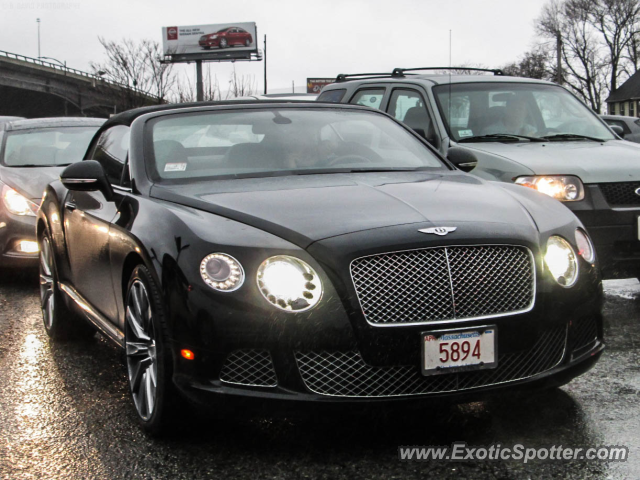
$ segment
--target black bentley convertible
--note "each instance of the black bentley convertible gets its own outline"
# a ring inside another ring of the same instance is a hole
[[[603,350],[601,313],[602,288],[592,243],[574,214],[557,201],[522,186],[488,182],[461,172],[431,148],[423,139],[384,113],[359,106],[306,103],[235,103],[152,106],[119,114],[106,122],[94,137],[84,161],[70,166],[48,187],[38,214],[37,233],[41,249],[41,297],[45,327],[51,338],[92,336],[96,328],[125,350],[132,398],[143,426],[152,432],[162,427],[176,399],[202,402],[243,399],[361,403],[456,398],[519,387],[550,387],[564,384],[593,366]]]

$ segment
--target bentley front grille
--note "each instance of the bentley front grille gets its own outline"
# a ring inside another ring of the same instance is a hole
[[[640,205],[640,195],[636,194],[636,190],[640,189],[640,182],[618,182],[616,183],[605,183],[599,184],[600,189],[609,205],[614,206],[635,206]]]
[[[238,350],[231,353],[226,359],[220,374],[220,381],[227,383],[251,386],[272,387],[277,386],[277,380],[271,356],[269,352],[265,350]]]
[[[532,310],[535,299],[535,267],[532,253],[526,247],[502,245],[442,247],[378,254],[357,259],[351,263],[351,275],[364,316],[368,322],[375,325],[410,324],[449,320],[469,319],[519,313]]]
[[[385,397],[415,395],[460,391],[528,378],[551,369],[561,362],[564,355],[566,340],[566,326],[544,332],[530,349],[512,353],[499,354],[497,367],[492,369],[427,376],[423,376],[417,359],[415,365],[405,365],[382,367],[366,365],[358,351],[336,352],[323,351],[296,352],[295,355],[301,376],[307,388],[312,392],[323,395],[349,397]]]
[[[586,317],[574,321],[571,330],[571,335],[573,350],[573,352],[585,351],[586,350],[594,345],[598,337],[598,332],[596,320],[594,317]]]

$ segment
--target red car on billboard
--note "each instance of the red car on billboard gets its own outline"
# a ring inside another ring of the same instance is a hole
[[[206,49],[217,47],[221,49],[236,46],[249,47],[254,42],[251,34],[245,30],[239,27],[227,27],[214,33],[201,36],[199,40],[199,44],[201,48]]]

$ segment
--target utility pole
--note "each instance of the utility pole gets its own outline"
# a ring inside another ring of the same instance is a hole
[[[263,54],[264,62],[264,95],[268,94],[267,93],[267,37],[265,33],[264,38],[264,50]]]
[[[560,85],[564,84],[563,83],[562,62],[562,36],[560,31],[558,31],[556,41],[557,68],[556,83]]]
[[[196,79],[197,101],[201,103],[204,99],[203,83],[202,66],[202,60],[196,60]]]
[[[293,81],[292,79],[292,93],[295,93],[294,79]]]
[[[41,21],[40,18],[37,18],[37,23],[38,41],[38,57],[39,59],[41,55],[40,42],[40,25]]]

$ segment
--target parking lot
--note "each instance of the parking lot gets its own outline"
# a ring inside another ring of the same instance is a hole
[[[523,398],[505,396],[494,401],[439,408],[426,405],[420,411],[324,415],[304,414],[244,419],[242,414],[186,423],[171,435],[158,439],[146,436],[136,424],[136,415],[128,397],[126,375],[120,352],[99,335],[87,344],[51,344],[43,330],[35,275],[10,275],[0,281],[0,478],[201,478],[223,476],[238,478],[454,478],[640,478],[640,421],[638,414],[640,379],[638,339],[640,335],[640,287],[635,280],[606,282],[605,335],[607,350],[595,369],[561,389]],[[498,442],[503,445],[592,447],[602,445],[626,445],[631,450],[628,462],[538,461],[525,465],[516,461],[430,462],[399,462],[398,445],[449,445],[456,440],[479,446]]]

